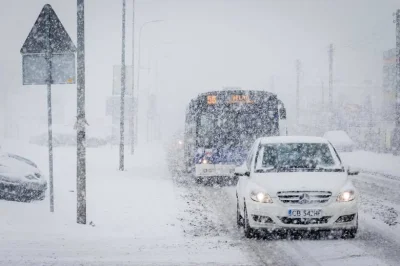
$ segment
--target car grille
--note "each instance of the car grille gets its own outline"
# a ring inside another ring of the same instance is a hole
[[[328,202],[332,194],[331,192],[327,191],[281,191],[276,194],[281,202],[287,204],[309,204],[324,203]]]
[[[331,217],[332,216],[323,216],[325,217],[317,218],[296,218],[282,217],[278,217],[281,221],[281,222],[285,224],[300,225],[320,224],[324,224],[328,223],[328,222]]]

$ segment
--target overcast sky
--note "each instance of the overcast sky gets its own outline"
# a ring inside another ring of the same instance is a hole
[[[291,107],[295,101],[295,70],[294,61],[299,58],[302,62],[302,99],[315,96],[312,86],[319,86],[321,81],[328,82],[328,46],[331,42],[335,44],[334,76],[338,83],[360,84],[366,80],[381,84],[382,52],[395,46],[395,26],[392,14],[400,5],[399,0],[146,0],[136,0],[135,37],[135,62],[138,67],[139,28],[147,21],[160,20],[164,22],[150,24],[143,28],[141,43],[141,64],[145,69],[141,71],[140,83],[141,125],[143,130],[147,96],[150,90],[158,96],[158,107],[164,132],[168,134],[183,126],[185,108],[189,100],[199,93],[225,86],[238,86],[249,89],[257,88],[270,90],[271,76],[275,76],[275,92]],[[24,112],[46,116],[46,89],[42,86],[21,86],[21,56],[19,51],[44,4],[50,3],[76,44],[76,1],[54,0],[0,0],[0,31],[1,35],[0,74],[3,103],[2,110],[17,123]],[[86,20],[87,114],[89,122],[96,124],[106,123],[104,118],[106,97],[110,96],[112,91],[112,66],[121,63],[121,16],[122,0],[86,0]],[[54,100],[61,106],[66,104],[66,117],[75,117],[76,85],[54,86]],[[132,1],[128,1],[127,32],[127,64],[131,64],[132,38]],[[353,97],[359,92],[339,91],[336,95]],[[10,106],[11,98],[20,104]]]

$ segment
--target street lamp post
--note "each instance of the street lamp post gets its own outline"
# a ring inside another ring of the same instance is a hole
[[[125,126],[124,122],[125,118],[125,86],[126,79],[125,56],[125,39],[126,17],[126,0],[122,0],[122,40],[121,63],[121,92],[120,115],[120,137],[119,160],[119,169],[120,171],[124,171],[124,148],[125,142],[124,144]]]
[[[131,99],[132,113],[129,120],[130,120],[130,125],[129,127],[130,131],[129,133],[130,137],[131,151],[131,155],[135,154],[134,153],[135,145],[135,131],[134,126],[138,126],[134,124],[134,111],[136,107],[135,105],[134,90],[134,79],[135,67],[134,69],[135,61],[135,55],[134,57],[135,49],[135,0],[132,0],[132,52],[132,78]]]
[[[153,107],[149,107],[149,112],[153,114],[153,116],[147,116],[147,142],[154,140],[152,139],[154,138],[158,138],[160,126],[160,122],[158,120],[157,122],[158,116],[158,112],[155,110],[157,109],[156,104],[157,100],[155,100],[155,104]],[[154,65],[154,83],[151,92],[149,89],[147,92],[147,96],[149,100],[151,95],[154,95],[155,98],[158,93],[159,87],[159,78],[158,80],[159,75],[160,59],[168,58],[168,57],[164,55],[163,57],[157,56],[155,62],[153,63]],[[151,51],[162,45],[169,44],[171,44],[171,42],[165,42],[163,43],[155,44],[150,47],[150,51],[149,54],[150,54],[154,53]],[[151,66],[152,56],[149,55],[148,65],[147,69],[153,69],[149,66]],[[155,109],[151,111],[151,108],[155,108]]]
[[[138,123],[139,102],[140,84],[141,61],[141,42],[142,32],[144,28],[150,24],[162,22],[164,22],[164,20],[154,20],[146,22],[140,27],[139,34],[139,38],[138,43],[139,41],[138,52],[138,69],[137,88],[137,94],[136,109],[135,120],[136,130],[134,131],[135,137],[135,141],[133,142],[137,143]]]

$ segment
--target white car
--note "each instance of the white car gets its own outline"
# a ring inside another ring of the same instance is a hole
[[[327,140],[319,137],[265,137],[255,141],[244,165],[235,169],[235,175],[240,177],[236,188],[237,206],[237,220],[238,226],[244,226],[245,237],[252,237],[257,230],[263,229],[269,232],[295,230],[325,230],[329,231],[337,229],[345,237],[352,238],[356,236],[358,225],[358,193],[348,176],[359,174],[344,167],[339,156]]]
[[[352,152],[354,149],[355,144],[354,142],[348,135],[345,131],[339,130],[335,130],[337,131],[329,131],[325,133],[323,137],[332,143],[332,144],[338,152]]]

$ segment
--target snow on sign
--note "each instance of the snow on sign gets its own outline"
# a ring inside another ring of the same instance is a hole
[[[47,62],[45,56],[41,54],[27,54],[23,56],[23,85],[43,85],[47,84]],[[53,54],[51,60],[51,73],[52,84],[75,84],[76,80],[75,77],[75,54],[71,53],[66,54]]]
[[[23,57],[23,85],[46,85],[49,78],[48,68],[50,65],[50,74],[51,84],[75,84],[76,79],[75,68],[75,56],[76,48],[68,34],[54,11],[50,5],[45,5],[23,45],[20,51]]]
[[[54,11],[50,5],[46,4],[43,8],[22,47],[20,51],[23,57],[22,63],[23,69],[23,85],[47,85],[48,136],[49,162],[50,211],[54,213],[54,197],[53,174],[53,153],[52,130],[52,111],[51,88],[51,84],[74,84],[76,79],[75,70],[75,56],[76,48],[68,34]]]

